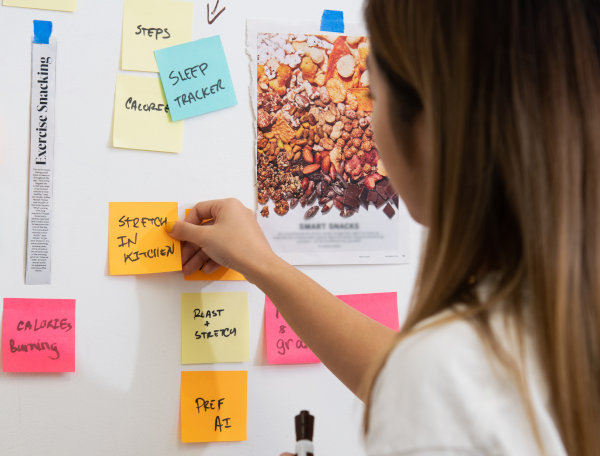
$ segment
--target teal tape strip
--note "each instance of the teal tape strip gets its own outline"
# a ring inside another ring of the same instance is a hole
[[[322,15],[321,22],[321,26],[319,30],[329,32],[344,33],[344,24],[343,11],[331,10],[324,10]]]
[[[52,32],[52,23],[53,22],[49,21],[33,20],[34,28],[34,36],[33,43],[42,44],[49,44],[49,40]]]

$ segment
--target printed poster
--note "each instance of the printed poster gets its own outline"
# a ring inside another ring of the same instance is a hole
[[[257,23],[249,25],[248,48],[252,57],[253,86],[256,121],[256,144],[258,221],[275,251],[291,264],[377,264],[402,263],[407,261],[405,235],[408,215],[400,203],[378,154],[372,127],[372,100],[369,94],[369,76],[367,67],[368,41],[365,36],[324,33],[298,33],[298,27],[268,26]]]

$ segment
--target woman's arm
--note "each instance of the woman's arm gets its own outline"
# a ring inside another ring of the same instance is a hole
[[[392,342],[395,332],[364,315],[341,301],[311,279],[281,259],[272,251],[257,222],[254,214],[236,200],[217,200],[199,203],[186,218],[186,222],[178,222],[169,227],[171,236],[184,242],[182,249],[182,259],[184,263],[184,273],[190,273],[209,260],[209,270],[221,265],[237,270],[268,295],[288,324],[330,370],[352,391],[360,398],[364,399],[363,383],[373,363],[377,362]],[[212,219],[211,224],[201,225],[207,219]]]

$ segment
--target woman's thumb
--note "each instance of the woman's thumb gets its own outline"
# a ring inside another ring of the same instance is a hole
[[[183,221],[168,221],[165,226],[165,231],[173,238],[177,240],[184,241],[192,242],[198,246],[200,246],[201,233],[204,228],[200,226]]]

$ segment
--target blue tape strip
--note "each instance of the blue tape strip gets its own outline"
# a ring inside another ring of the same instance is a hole
[[[344,24],[343,11],[329,10],[324,10],[322,15],[321,22],[321,26],[319,30],[329,32],[344,33]]]
[[[34,28],[34,36],[33,43],[42,44],[49,44],[49,40],[52,32],[52,23],[53,22],[49,21],[33,20]]]

